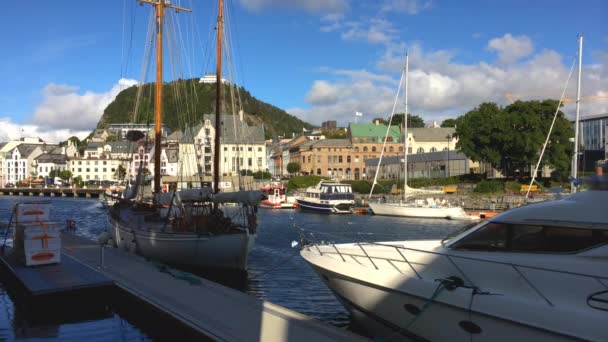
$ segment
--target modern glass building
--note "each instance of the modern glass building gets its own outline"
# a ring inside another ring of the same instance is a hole
[[[584,168],[585,171],[593,171],[598,160],[603,160],[608,159],[608,113],[604,114],[584,117],[579,120],[579,139],[581,146],[580,150],[582,153],[579,157],[579,165]]]

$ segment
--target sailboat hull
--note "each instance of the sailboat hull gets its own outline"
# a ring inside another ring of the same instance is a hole
[[[138,253],[148,258],[170,264],[201,268],[217,268],[239,270],[246,270],[248,256],[249,252],[253,247],[256,235],[245,232],[241,233],[213,235],[209,234],[200,235],[195,233],[181,232],[166,232],[129,227],[110,217],[111,234],[118,248]]]
[[[418,218],[434,218],[457,219],[469,219],[469,217],[461,207],[443,207],[439,206],[435,207],[427,207],[396,203],[369,203],[369,205],[374,214],[378,215],[391,216],[413,217]]]

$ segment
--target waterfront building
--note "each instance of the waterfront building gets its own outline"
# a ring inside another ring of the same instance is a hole
[[[290,159],[299,162],[301,167],[301,173],[304,174],[316,175],[333,178],[340,180],[345,179],[354,179],[355,175],[354,160],[352,156],[352,145],[349,139],[323,139],[321,140],[311,140],[294,147],[290,151]]]
[[[474,169],[479,169],[479,163],[473,162],[462,152],[452,150],[448,152],[444,151],[413,154],[407,156],[408,172],[408,178],[441,178],[449,176],[458,176],[471,173]],[[378,175],[378,180],[387,179],[404,179],[404,156],[383,157]],[[375,175],[379,159],[375,158],[366,160],[366,167],[371,178]],[[446,168],[447,164],[450,167]]]
[[[237,175],[242,171],[248,170],[252,172],[267,171],[266,144],[263,127],[249,126],[243,119],[242,115],[237,116],[231,115],[221,115],[220,122],[222,129],[220,155],[220,166],[222,173],[227,176]],[[179,175],[187,177],[198,175],[211,175],[213,171],[213,154],[215,150],[215,115],[208,114],[203,117],[202,124],[184,132],[175,132],[167,138],[168,143],[179,142],[178,153],[180,164]]]
[[[208,74],[210,73],[206,74],[201,78],[199,79],[199,83],[210,84],[216,84],[217,80],[217,78],[216,74]],[[221,79],[221,83],[223,84],[227,83],[227,80],[226,79],[222,77]]]
[[[330,120],[322,122],[322,126],[321,124],[322,129],[333,130],[335,130],[337,127],[337,122],[334,120]]]
[[[36,170],[31,168],[36,157],[44,153],[42,148],[43,144],[30,144],[26,143],[24,144],[20,144],[3,153],[2,167],[3,171],[2,173],[3,187],[7,184],[11,184],[15,185],[20,182],[31,177],[37,177]]]
[[[36,177],[49,177],[50,171],[54,171],[61,172],[59,171],[69,170],[68,161],[68,157],[64,154],[44,153],[35,158],[33,165],[33,169],[37,173]]]
[[[109,124],[106,129],[108,133],[108,137],[110,135],[116,136],[117,140],[122,140],[126,139],[126,136],[129,131],[139,131],[147,136],[151,133],[153,134],[154,130],[154,125],[145,124],[129,123],[117,123],[113,124]],[[171,134],[171,129],[163,123],[161,126],[161,133],[163,138],[167,138],[167,135]]]
[[[458,139],[454,136],[455,128],[451,127],[426,127],[422,128],[408,128],[408,154],[429,153],[441,151],[455,150]]]
[[[353,179],[357,180],[368,178],[371,174],[366,169],[366,160],[370,159],[379,158],[384,147],[384,156],[392,156],[403,155],[404,150],[402,133],[400,127],[396,126],[387,127],[387,125],[381,123],[380,120],[376,120],[372,123],[352,124],[349,125],[347,135],[352,144],[352,164],[351,166]]]
[[[121,181],[117,176],[117,170],[120,165],[127,170],[129,160],[125,159],[115,159],[107,157],[104,155],[99,158],[85,158],[79,157],[70,159],[68,163],[69,168],[72,173],[73,178],[80,176],[84,182],[91,180],[106,181]]]
[[[101,147],[101,153],[107,156],[112,159],[131,159],[132,153],[133,143],[126,141],[115,141],[111,142],[104,143]]]
[[[580,171],[592,171],[596,168],[596,163],[601,160],[608,160],[608,113],[603,114],[581,117],[579,121],[579,150],[580,152],[578,164],[580,168]]]

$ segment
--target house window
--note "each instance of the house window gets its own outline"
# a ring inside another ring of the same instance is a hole
[[[425,152],[424,148],[420,147],[417,149],[417,153],[424,153]]]
[[[258,158],[257,162],[258,168],[262,168],[263,161],[262,157],[258,157]]]
[[[248,158],[248,165],[250,168],[253,164],[252,163],[252,158]]]
[[[343,162],[343,156],[341,155],[340,154],[338,162],[341,163]]]
[[[347,163],[350,163],[351,161],[351,156],[349,155],[347,155]]]
[[[317,162],[320,163],[321,161],[321,155],[317,155]]]
[[[376,152],[376,147],[374,146],[373,145],[371,150],[372,152]]]
[[[103,168],[103,171],[104,173],[107,172],[107,168]]]
[[[258,152],[262,152],[262,147],[258,147]]]
[[[223,150],[225,151],[228,151],[228,148],[226,147],[225,146]]]
[[[431,147],[430,152],[435,152],[438,150],[434,147]]]
[[[363,147],[363,152],[368,152],[368,147],[366,146]],[[355,151],[358,152],[358,150]]]
[[[248,147],[248,151],[251,152],[252,151],[252,147]]]

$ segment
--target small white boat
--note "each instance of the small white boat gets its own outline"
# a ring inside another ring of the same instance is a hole
[[[297,198],[298,205],[303,210],[323,213],[346,214],[350,214],[351,210],[354,205],[354,195],[350,184],[346,184],[323,181],[323,180],[313,187],[308,187],[304,194]]]
[[[260,202],[260,207],[275,209],[292,209],[297,208],[298,205],[295,197],[286,195],[287,188],[283,185],[279,183],[274,185],[274,183],[260,189],[266,198]]]
[[[442,240],[336,244],[305,244],[300,253],[361,325],[377,340],[405,340],[416,339],[438,341],[565,341],[573,340],[608,341],[608,210],[608,191],[590,190],[571,195],[560,200],[537,203],[514,209],[492,218],[452,238]]]

